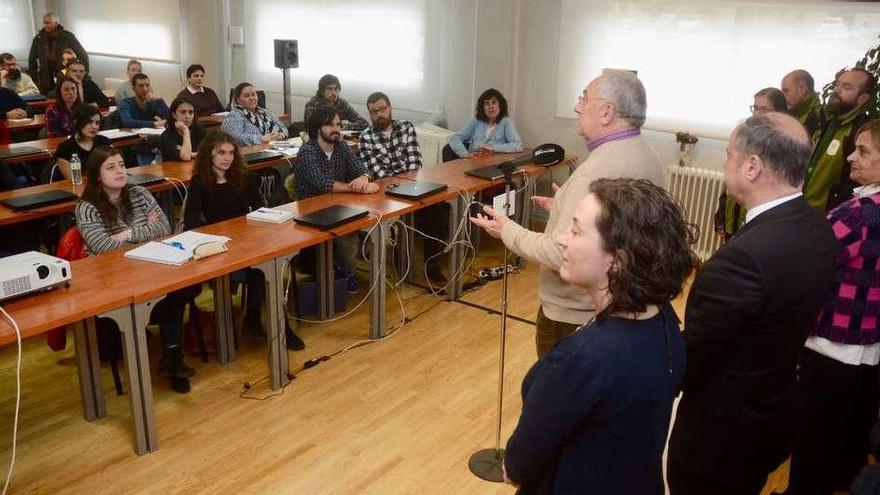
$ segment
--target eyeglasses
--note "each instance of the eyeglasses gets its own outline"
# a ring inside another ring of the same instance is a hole
[[[749,108],[751,113],[766,113],[774,111],[774,110],[775,109],[766,107],[760,106],[751,105]]]

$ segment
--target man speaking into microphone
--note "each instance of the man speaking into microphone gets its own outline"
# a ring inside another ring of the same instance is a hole
[[[549,218],[543,233],[530,231],[488,206],[483,207],[484,214],[470,220],[495,238],[500,238],[509,249],[521,256],[540,265],[538,293],[541,304],[536,321],[536,348],[539,357],[550,350],[561,339],[588,321],[595,314],[592,305],[584,290],[562,280],[558,272],[561,261],[561,251],[556,239],[570,228],[576,206],[587,195],[591,181],[600,178],[623,178],[646,179],[662,187],[664,174],[659,156],[640,135],[640,129],[645,121],[647,103],[645,88],[636,75],[626,70],[606,70],[586,86],[574,109],[578,116],[578,132],[585,140],[589,154],[560,188],[554,184],[554,197],[532,197],[536,205],[549,211]]]

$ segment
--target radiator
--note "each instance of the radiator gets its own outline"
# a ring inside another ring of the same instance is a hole
[[[698,230],[698,239],[694,249],[701,261],[706,262],[722,243],[721,238],[714,233],[714,215],[717,208],[720,194],[724,191],[723,178],[723,172],[697,168],[683,167],[676,165],[667,168],[667,189],[678,202],[686,221],[697,226]]]

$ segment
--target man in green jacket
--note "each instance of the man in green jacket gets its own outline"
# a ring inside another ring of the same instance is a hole
[[[849,165],[845,158],[854,151],[854,132],[868,119],[867,110],[877,83],[876,77],[863,69],[853,68],[839,73],[836,79],[833,92],[826,104],[820,120],[820,129],[814,137],[815,148],[807,170],[804,191],[805,198],[814,208],[824,213],[851,197],[853,185],[849,178]]]
[[[782,79],[781,88],[784,94],[789,114],[796,118],[806,129],[811,138],[818,131],[821,117],[822,105],[818,94],[815,90],[815,83],[813,78],[806,70],[798,69],[789,73]]]

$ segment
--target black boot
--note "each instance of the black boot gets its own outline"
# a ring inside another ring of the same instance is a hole
[[[159,373],[164,376],[183,378],[191,378],[196,374],[196,370],[186,365],[183,361],[183,356],[182,347],[178,347],[168,348],[164,349],[161,361],[159,367]],[[187,382],[187,391],[190,388]]]
[[[170,380],[170,384],[173,390],[179,393],[184,394],[190,392],[190,383],[188,378],[176,376],[171,376],[169,380]]]
[[[293,332],[293,330],[288,326],[285,331],[286,339],[286,345],[287,349],[295,351],[299,351],[304,349],[305,345],[301,338]]]

